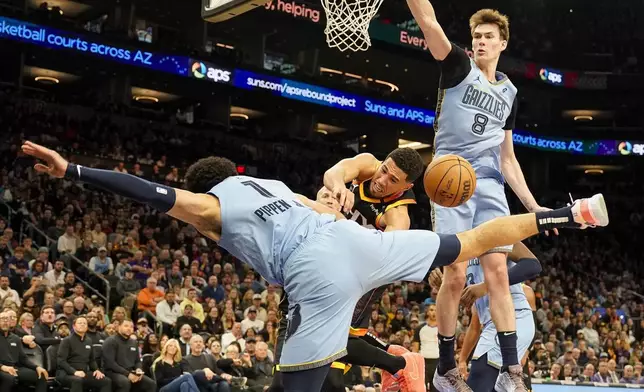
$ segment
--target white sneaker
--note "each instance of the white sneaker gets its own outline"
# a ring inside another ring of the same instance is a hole
[[[440,392],[472,392],[472,390],[467,384],[463,378],[457,368],[455,368],[445,373],[446,374],[442,376],[438,374],[438,370],[435,371],[433,378],[433,384],[436,389]]]
[[[519,365],[510,366],[507,372],[501,372],[497,378],[495,385],[495,392],[529,392],[524,382],[523,375],[523,368]]]
[[[603,227],[609,225],[609,219],[607,209],[604,198],[602,194],[596,194],[590,198],[575,200],[572,205],[572,214],[575,222],[581,225],[580,229],[584,229],[588,227]]]

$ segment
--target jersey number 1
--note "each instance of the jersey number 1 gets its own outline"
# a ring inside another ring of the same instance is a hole
[[[482,135],[484,133],[486,125],[488,124],[489,120],[489,118],[483,114],[477,113],[474,117],[474,123],[472,126],[472,132],[478,135]]]
[[[270,192],[254,181],[249,180],[247,181],[242,181],[242,185],[249,186],[258,192],[261,196],[269,198],[274,198],[275,196],[270,193]]]

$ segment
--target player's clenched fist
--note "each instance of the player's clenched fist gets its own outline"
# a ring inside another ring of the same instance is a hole
[[[332,189],[332,193],[339,203],[344,213],[349,213],[352,209],[355,201],[355,197],[352,191],[347,188],[344,184],[336,186]]]

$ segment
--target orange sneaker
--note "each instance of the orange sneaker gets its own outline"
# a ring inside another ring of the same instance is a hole
[[[402,371],[403,379],[400,383],[402,385],[401,392],[422,392],[426,391],[425,376],[425,363],[424,358],[421,354],[408,352],[402,355],[404,359],[405,357],[406,365]]]
[[[393,375],[390,373],[383,370],[382,373],[382,385],[381,392],[396,392],[400,391],[403,386],[404,382],[402,381],[403,375],[402,376],[403,370],[401,369],[400,371]],[[390,345],[387,351],[389,354],[397,356],[402,356],[410,351],[402,346],[396,345]]]
[[[397,356],[402,356],[406,353],[409,353],[410,351],[404,347],[399,345],[389,345],[387,352],[390,354]]]

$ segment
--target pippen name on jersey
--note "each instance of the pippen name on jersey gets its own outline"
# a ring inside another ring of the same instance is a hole
[[[478,108],[502,121],[505,121],[505,114],[507,109],[509,109],[509,105],[504,102],[497,99],[492,95],[476,88],[472,85],[469,85],[466,89],[461,102],[466,105]]]

